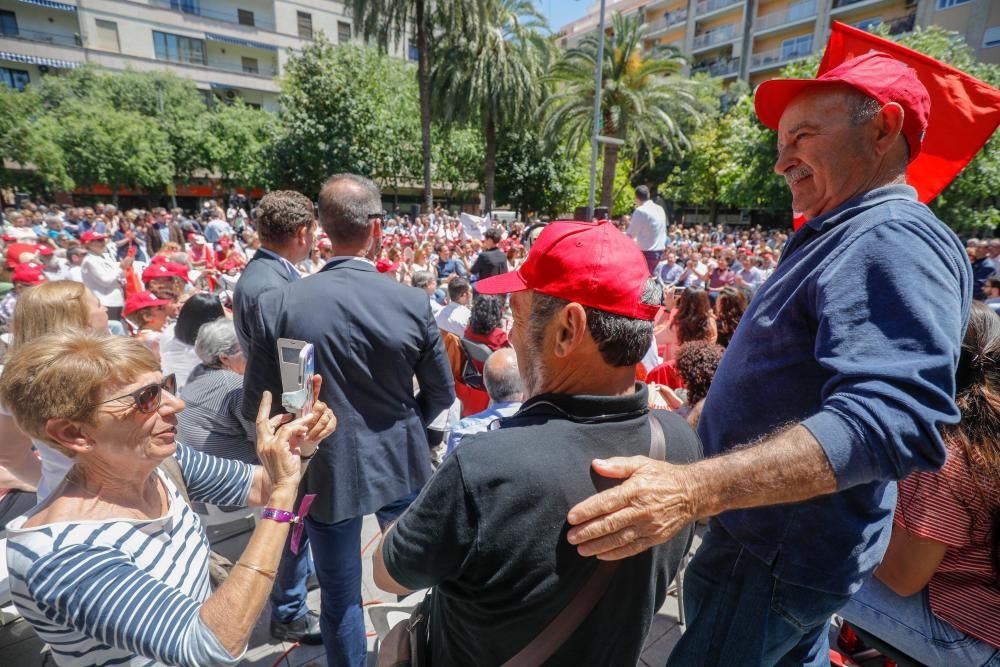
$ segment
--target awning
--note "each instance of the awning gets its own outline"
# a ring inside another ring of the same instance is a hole
[[[267,50],[277,52],[278,50],[277,46],[269,44],[213,33],[205,33],[206,40],[221,42],[230,44]]]
[[[83,63],[69,61],[58,59],[49,58],[26,55],[0,51],[0,60],[14,62],[38,65],[42,65],[56,68],[71,69],[80,67]]]
[[[77,6],[64,3],[56,2],[49,0],[19,0],[23,3],[36,5],[52,9],[64,11],[75,12],[78,10]]]

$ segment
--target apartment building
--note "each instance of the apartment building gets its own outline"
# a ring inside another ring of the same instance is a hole
[[[228,102],[238,98],[255,107],[276,110],[279,89],[276,77],[281,74],[291,49],[300,49],[322,30],[334,43],[354,40],[349,1],[317,0],[0,0],[0,83],[20,90],[46,72],[94,63],[110,70],[165,70],[193,80],[206,97]],[[393,55],[415,58],[414,50],[406,40]]]
[[[911,31],[917,26],[937,25],[963,33],[979,59],[986,62],[1000,63],[1000,3],[996,0],[620,0],[607,3],[606,13],[620,12],[626,15],[641,15],[646,23],[645,48],[651,49],[658,45],[673,45],[686,55],[692,72],[704,71],[727,80],[741,79],[754,86],[777,75],[782,67],[824,48],[829,35],[831,22],[835,20],[864,29],[886,23],[893,35]],[[559,43],[564,49],[574,45],[598,27],[599,3],[595,3],[584,17],[560,29]]]

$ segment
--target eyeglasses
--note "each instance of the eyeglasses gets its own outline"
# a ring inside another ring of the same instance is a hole
[[[163,390],[176,395],[176,378],[174,373],[164,377],[162,381],[142,387],[128,394],[97,403],[93,407],[112,402],[132,398],[138,411],[145,414],[150,414],[158,410],[162,403]]]

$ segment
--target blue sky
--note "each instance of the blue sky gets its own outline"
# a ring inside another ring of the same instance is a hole
[[[547,18],[551,29],[555,32],[564,25],[585,15],[588,8],[595,0],[534,0],[534,4]]]

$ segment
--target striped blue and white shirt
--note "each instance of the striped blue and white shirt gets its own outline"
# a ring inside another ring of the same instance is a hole
[[[62,666],[107,665],[231,665],[242,659],[231,657],[199,617],[200,607],[211,593],[208,575],[209,545],[202,524],[167,477],[157,470],[167,490],[170,503],[167,515],[153,520],[119,519],[55,523],[29,528],[22,528],[39,507],[8,523],[7,557],[12,598],[20,613],[52,650],[55,661]],[[252,481],[253,465],[213,457],[178,444],[176,454],[191,499],[218,505],[246,505]]]

